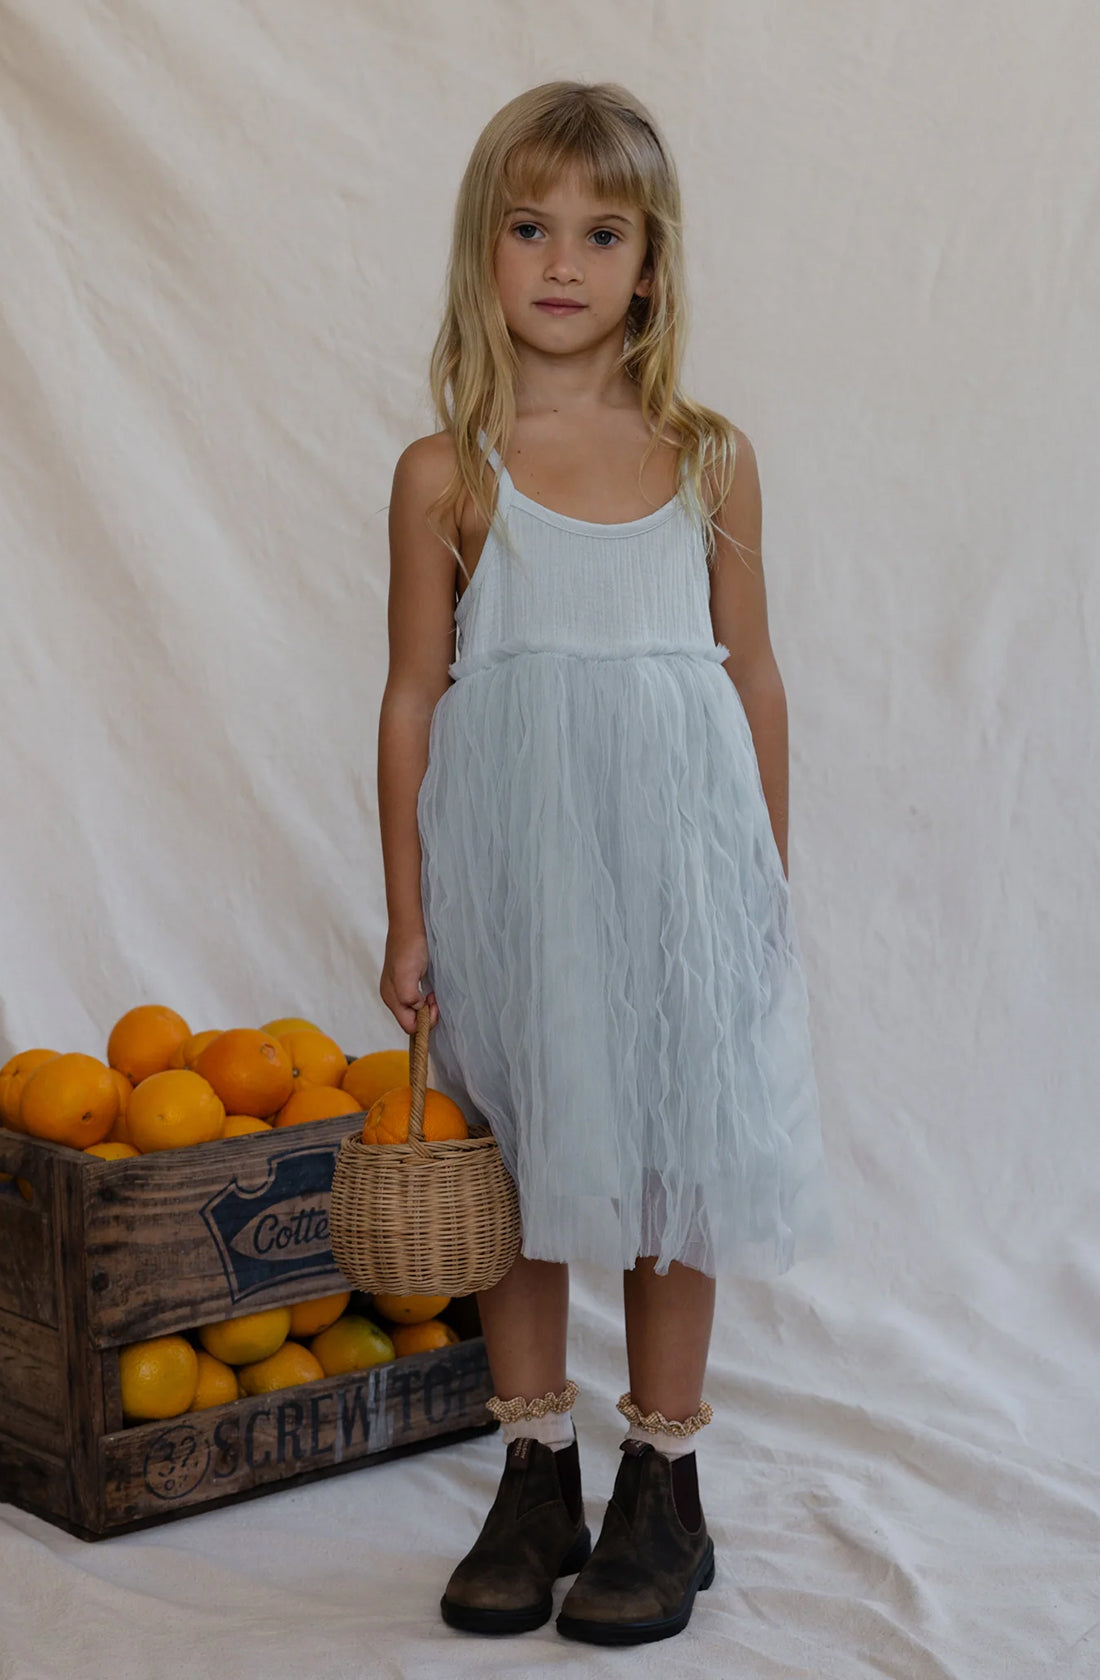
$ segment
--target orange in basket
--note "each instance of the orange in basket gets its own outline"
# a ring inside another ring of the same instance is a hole
[[[403,1144],[408,1142],[410,1114],[413,1094],[411,1085],[398,1085],[389,1090],[376,1100],[368,1112],[362,1133],[362,1142],[366,1144]],[[441,1092],[428,1088],[424,1094],[423,1137],[428,1143],[468,1138],[469,1131],[464,1115],[458,1105]]]

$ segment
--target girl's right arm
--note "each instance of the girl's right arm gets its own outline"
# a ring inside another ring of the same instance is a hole
[[[430,959],[420,890],[421,854],[416,802],[427,766],[430,724],[436,703],[452,682],[447,669],[454,657],[455,558],[427,524],[427,508],[450,477],[455,459],[449,434],[437,433],[408,445],[396,464],[389,507],[390,574],[388,604],[389,666],[380,712],[378,740],[378,805],[388,919],[387,941],[379,993],[405,1032],[416,1031],[416,1011],[423,1004],[420,985]],[[439,1017],[434,993],[427,994],[432,1027]],[[455,522],[449,531],[457,547],[460,533]]]

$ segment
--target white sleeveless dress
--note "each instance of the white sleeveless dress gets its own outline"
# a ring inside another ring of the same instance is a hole
[[[457,1101],[469,1120],[489,1123],[518,1189],[526,1256],[558,1262],[586,1258],[629,1270],[640,1255],[655,1255],[660,1274],[675,1260],[704,1272],[772,1276],[833,1248],[830,1187],[823,1152],[802,959],[747,718],[713,633],[702,524],[680,497],[632,522],[602,524],[555,513],[518,491],[494,449],[498,510],[519,554],[513,558],[492,529],[456,610],[457,656],[431,720],[428,763],[418,797],[422,901],[430,955],[423,988],[435,991],[439,1018],[430,1035],[431,1084]]]

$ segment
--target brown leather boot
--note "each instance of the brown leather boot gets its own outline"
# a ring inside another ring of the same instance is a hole
[[[577,1571],[589,1556],[592,1541],[584,1517],[577,1437],[559,1452],[528,1436],[511,1441],[497,1494],[473,1547],[454,1569],[441,1600],[442,1618],[451,1626],[478,1633],[518,1633],[542,1626],[553,1615],[552,1586],[557,1577]]]
[[[647,1443],[628,1439],[621,1443],[622,1459],[598,1541],[564,1600],[555,1626],[567,1638],[605,1645],[626,1645],[662,1639],[680,1632],[690,1619],[696,1592],[710,1587],[715,1573],[714,1550],[699,1503],[695,1453],[671,1460]]]

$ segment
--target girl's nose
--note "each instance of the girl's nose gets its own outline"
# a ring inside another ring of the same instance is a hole
[[[547,279],[560,281],[567,278],[579,277],[582,272],[580,265],[567,248],[560,248],[549,253],[544,272]]]

